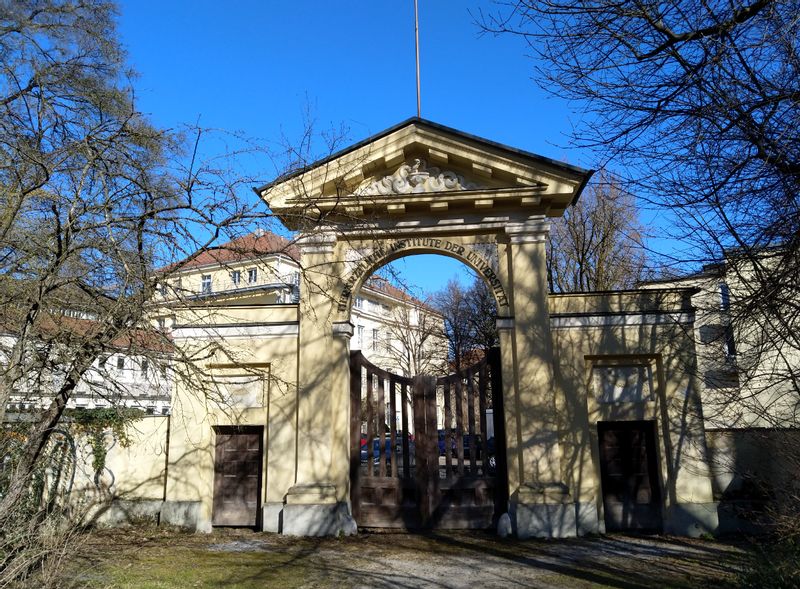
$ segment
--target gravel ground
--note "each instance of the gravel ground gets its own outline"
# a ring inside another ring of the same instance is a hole
[[[132,587],[300,587],[407,588],[426,587],[442,589],[538,587],[729,587],[748,552],[744,548],[725,543],[670,537],[636,537],[610,536],[599,538],[546,541],[503,540],[484,533],[436,533],[427,535],[364,533],[352,538],[306,539],[256,533],[240,530],[218,530],[209,535],[187,535],[155,529],[97,532],[86,543],[82,552],[83,570],[93,569],[91,577],[72,577],[73,586]],[[213,578],[201,570],[201,565],[213,562],[214,572],[227,567],[227,576]],[[167,581],[161,563],[168,568],[172,581]]]

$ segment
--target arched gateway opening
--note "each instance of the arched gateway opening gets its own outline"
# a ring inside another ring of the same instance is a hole
[[[558,429],[545,270],[545,241],[549,226],[547,217],[558,216],[576,199],[591,172],[513,149],[415,118],[258,190],[287,227],[302,232],[298,243],[304,276],[299,313],[296,483],[288,492],[282,512],[284,532],[302,534],[334,533],[341,522],[354,520],[356,525],[487,527],[508,511],[520,535],[553,535],[553,520],[569,518],[558,446]],[[480,365],[454,376],[422,377],[413,381],[371,367],[351,354],[353,296],[375,269],[395,259],[413,253],[438,253],[458,259],[483,277],[496,300],[500,348]],[[487,405],[491,402],[504,409],[492,425],[495,439],[500,435],[506,452],[489,473]],[[377,464],[372,464],[373,486],[366,488],[357,443],[364,425],[370,445],[378,440]],[[436,414],[437,387],[447,423],[456,423],[452,438],[445,431],[445,445],[454,441],[455,451],[438,453],[438,429]],[[404,393],[411,403],[400,406],[400,424],[385,430],[376,415]],[[411,452],[410,424],[418,434]],[[387,433],[391,447],[388,458],[385,449]],[[362,419],[362,399],[369,399]]]
[[[391,262],[361,282],[366,288],[354,290],[351,317],[356,329],[350,352],[351,435],[350,440],[350,498],[353,517],[361,527],[483,529],[494,527],[507,508],[505,433],[500,356],[495,327],[497,302],[505,300],[502,285],[469,271],[472,286],[438,280],[441,290],[433,293],[416,288],[413,278],[426,268],[419,260],[440,257],[408,254],[402,260],[411,260],[412,271],[400,276]],[[487,259],[475,257],[475,266],[490,268]],[[444,242],[446,249],[460,253],[464,249]]]

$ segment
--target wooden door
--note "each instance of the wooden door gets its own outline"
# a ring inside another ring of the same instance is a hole
[[[601,480],[606,531],[616,531],[660,532],[662,528],[661,497],[657,467],[655,435],[655,421],[620,421],[616,422],[598,422],[598,432],[600,456]]]
[[[216,432],[214,492],[212,522],[215,526],[232,526],[255,527],[259,522],[262,463],[262,447],[263,427],[217,427]]]

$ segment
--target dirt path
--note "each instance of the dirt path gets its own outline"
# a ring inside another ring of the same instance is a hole
[[[728,544],[668,537],[648,538],[612,537],[555,541],[527,541],[503,540],[491,535],[471,533],[442,533],[423,536],[404,534],[365,534],[343,539],[302,539],[233,530],[219,530],[210,535],[185,535],[154,529],[98,532],[90,537],[64,577],[73,586],[159,588],[186,587],[304,587],[405,588],[428,587],[442,589],[538,587],[727,587],[747,553],[742,549]]]

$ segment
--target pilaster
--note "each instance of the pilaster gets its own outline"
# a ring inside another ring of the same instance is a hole
[[[501,346],[510,346],[514,371],[514,398],[506,400],[507,423],[509,443],[509,488],[518,537],[557,537],[575,535],[575,516],[568,490],[562,482],[559,443],[559,420],[556,409],[556,390],[553,366],[553,349],[550,330],[546,273],[546,241],[550,225],[544,217],[535,217],[519,223],[511,223],[506,226],[507,243],[505,260],[509,282],[513,292],[513,328],[501,331]],[[513,466],[512,457],[516,462],[517,473]],[[515,444],[518,450],[511,450]]]
[[[336,256],[336,235],[331,231],[319,229],[302,236],[298,241],[303,278],[301,291],[298,346],[297,451],[296,483],[288,492],[283,514],[283,532],[295,535],[325,535],[338,533],[345,521],[346,501],[349,489],[348,457],[349,423],[348,355],[349,338],[342,324],[333,324],[335,302],[331,294],[341,289],[342,263]]]

